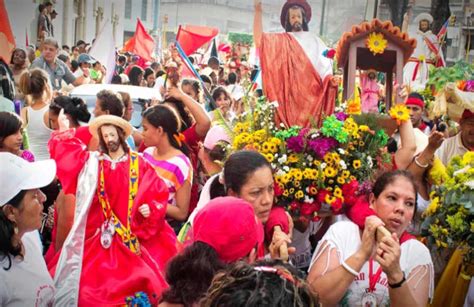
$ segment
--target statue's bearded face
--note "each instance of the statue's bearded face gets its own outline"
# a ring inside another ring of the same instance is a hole
[[[301,8],[297,7],[295,8],[290,8],[288,12],[289,24],[290,22],[292,32],[299,32],[303,30],[303,13]]]
[[[419,30],[423,32],[427,32],[429,29],[429,25],[430,27],[429,21],[425,20],[421,20],[419,26]]]
[[[102,140],[105,146],[103,146],[107,149],[107,153],[112,153],[117,152],[122,144],[122,142],[120,136],[119,130],[116,126],[112,125],[103,125],[100,129]]]

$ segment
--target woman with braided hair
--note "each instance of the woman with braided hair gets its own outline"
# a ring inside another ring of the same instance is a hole
[[[305,282],[303,274],[290,265],[279,260],[267,260],[250,265],[244,262],[238,262],[231,266],[225,271],[217,274],[207,292],[206,296],[201,302],[201,306],[206,307],[233,306],[235,307],[270,306],[319,306],[318,300],[311,291],[307,283]]]

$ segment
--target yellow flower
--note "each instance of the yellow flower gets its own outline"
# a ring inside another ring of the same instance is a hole
[[[345,178],[341,176],[340,175],[337,179],[337,183],[342,185],[343,184],[345,183]]]
[[[274,159],[274,158],[273,154],[269,153],[265,153],[267,154],[264,154],[264,156],[269,163],[272,163]]]
[[[426,61],[424,60],[426,59],[425,55],[421,54],[418,58],[420,62]]]
[[[428,178],[431,183],[436,185],[440,185],[448,179],[448,174],[447,176],[446,168],[439,158],[435,158],[432,165],[432,166],[428,172]]]
[[[336,176],[337,174],[337,172],[333,167],[329,166],[324,169],[324,175],[327,177],[331,178]]]
[[[410,119],[410,112],[406,105],[402,104],[397,104],[390,109],[389,113],[392,118],[396,120],[398,125],[400,125],[400,123],[404,122]]]
[[[284,174],[281,178],[281,182],[284,184],[286,184],[291,180],[291,176],[288,174]]]
[[[277,146],[280,146],[281,144],[281,140],[275,137],[271,137],[269,141]]]
[[[336,197],[332,196],[329,194],[328,193],[325,197],[325,202],[330,205],[336,200]]]
[[[271,151],[270,148],[270,143],[268,142],[264,142],[261,149],[262,153],[269,153]]]
[[[366,125],[360,125],[359,128],[360,131],[365,132],[366,132],[370,130],[368,126]]]
[[[439,197],[434,197],[431,202],[427,209],[425,210],[424,215],[426,216],[430,216],[434,214],[438,210],[439,204]]]
[[[337,165],[338,165],[341,159],[338,153],[334,152],[332,155],[334,163]]]
[[[321,161],[317,160],[314,160],[313,163],[315,166],[319,168],[321,164]]]
[[[350,171],[346,170],[343,170],[342,173],[341,177],[345,179],[347,179],[350,175]]]
[[[334,196],[338,198],[342,198],[342,191],[339,187],[335,187],[334,192],[333,191]]]
[[[298,156],[295,154],[293,153],[289,155],[287,161],[287,163],[297,163],[299,160]]]
[[[348,178],[352,181],[352,180],[356,180],[356,177],[352,175]]]
[[[289,191],[290,194],[294,194],[295,190],[294,188],[290,188]]]
[[[253,147],[256,151],[261,152],[261,145],[258,143],[253,143]]]
[[[295,198],[300,199],[304,197],[304,195],[303,191],[299,190],[298,190],[295,195]]]
[[[283,195],[284,197],[288,197],[289,195],[289,191],[288,190],[284,190]]]
[[[462,162],[463,165],[466,165],[474,163],[474,151],[468,151],[463,155]]]
[[[295,180],[293,184],[295,187],[300,187],[301,183],[299,180]]]
[[[361,161],[359,160],[354,160],[353,162],[353,166],[355,169],[359,169],[361,166]]]
[[[252,135],[254,139],[256,142],[260,142],[263,141],[266,135],[266,134],[265,130],[261,129],[256,131],[252,134]]]
[[[318,191],[317,191],[316,187],[312,186],[309,188],[309,194],[312,195],[316,195]]]
[[[362,141],[359,141],[359,146],[363,146],[366,144]]]
[[[388,42],[384,37],[385,36],[381,33],[377,33],[374,32],[370,33],[366,41],[366,45],[369,50],[375,55],[379,54],[383,54],[387,46]]]
[[[328,164],[332,164],[334,161],[333,155],[330,153],[326,153],[326,155],[324,157],[324,161]]]

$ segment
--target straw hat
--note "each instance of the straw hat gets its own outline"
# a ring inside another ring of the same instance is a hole
[[[89,124],[89,130],[92,135],[97,138],[98,136],[98,131],[101,126],[106,125],[113,125],[120,128],[124,131],[125,135],[125,138],[127,138],[131,135],[132,131],[132,127],[129,122],[125,120],[120,117],[113,115],[102,115],[98,117],[93,119]]]

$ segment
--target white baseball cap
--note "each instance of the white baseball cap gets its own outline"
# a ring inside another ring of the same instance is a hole
[[[7,202],[17,195],[21,190],[29,190],[43,187],[51,183],[55,177],[56,173],[56,165],[55,161],[51,159],[35,162],[29,162],[13,154],[5,152],[0,152],[0,207],[4,206]]]

